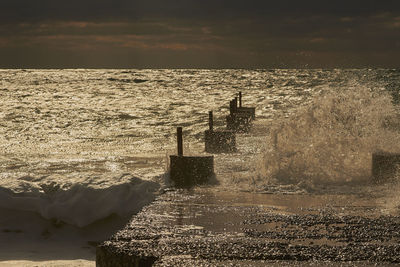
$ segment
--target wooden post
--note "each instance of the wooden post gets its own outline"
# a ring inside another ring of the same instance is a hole
[[[239,95],[239,106],[241,109],[242,105],[242,93],[240,90]]]
[[[183,144],[182,131],[182,127],[177,127],[177,142],[178,156],[183,156]]]
[[[213,131],[213,111],[209,111],[209,130],[212,131]]]
[[[234,101],[234,112],[236,112],[237,111],[238,99],[236,96],[233,101]]]
[[[230,115],[233,116],[234,110],[234,105],[233,107],[234,104],[232,99],[230,102]]]

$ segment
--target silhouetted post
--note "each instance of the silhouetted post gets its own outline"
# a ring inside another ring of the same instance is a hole
[[[238,99],[236,96],[234,99],[234,112],[236,112],[237,111]]]
[[[213,131],[213,111],[209,111],[209,130],[212,131]]]
[[[233,116],[234,110],[234,104],[232,99],[230,102],[230,115]]]
[[[239,95],[239,106],[241,109],[242,105],[242,93],[240,90]]]
[[[183,144],[182,131],[182,127],[177,127],[177,142],[178,156],[183,156]]]
[[[183,148],[182,127],[177,127],[177,137],[178,155],[170,155],[170,179],[174,182],[175,186],[180,187],[190,187],[197,184],[203,184],[208,182],[210,177],[214,176],[214,165],[213,156],[183,156]]]
[[[205,139],[204,137],[205,145],[205,151],[209,153],[222,153],[232,152],[236,151],[236,144],[235,133],[231,131],[223,131],[217,129],[215,132],[213,129],[213,111],[209,111],[209,129],[205,131]],[[230,108],[232,111],[233,105],[233,99],[230,103]]]

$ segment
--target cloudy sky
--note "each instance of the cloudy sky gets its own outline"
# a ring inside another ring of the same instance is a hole
[[[400,67],[400,0],[202,0],[0,0],[0,68],[277,68],[387,67]]]

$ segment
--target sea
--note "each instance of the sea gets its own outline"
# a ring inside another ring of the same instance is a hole
[[[230,100],[242,92],[243,106],[256,107],[256,119],[251,130],[237,135],[238,152],[216,154],[214,159],[216,178],[210,186],[228,190],[273,194],[325,194],[338,191],[350,194],[380,194],[391,199],[385,207],[389,210],[397,210],[400,202],[392,186],[380,187],[371,184],[371,154],[377,151],[400,152],[399,109],[400,70],[396,69],[45,69],[1,69],[0,77],[0,263],[18,260],[45,261],[52,267],[55,260],[81,260],[78,265],[93,264],[96,245],[124,225],[131,216],[172,186],[168,175],[169,155],[176,154],[176,127],[183,127],[184,155],[204,155],[204,132],[208,127],[208,112],[213,111],[215,128],[224,130]]]

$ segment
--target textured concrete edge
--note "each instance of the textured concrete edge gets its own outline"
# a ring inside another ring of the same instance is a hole
[[[117,251],[113,248],[108,245],[107,241],[100,243],[96,248],[96,266],[101,267],[137,267],[141,266],[145,267],[149,266],[153,266],[154,264],[159,258],[154,256],[136,255],[130,253],[126,253],[122,251]],[[138,214],[142,212],[146,208],[153,204],[168,191],[162,190],[156,196],[151,202],[145,205],[135,214],[132,217],[128,223]]]
[[[185,262],[191,266],[198,266],[199,261],[207,266],[212,266],[213,261],[218,267],[234,261],[236,267],[245,261],[257,264],[261,261],[306,262],[342,262],[365,261],[369,263],[396,264],[400,263],[400,245],[396,243],[380,243],[376,244],[372,241],[378,238],[377,234],[380,227],[393,232],[388,235],[392,238],[396,238],[400,232],[398,224],[398,217],[394,217],[393,221],[387,217],[370,220],[364,219],[360,221],[360,217],[351,217],[343,221],[333,218],[328,214],[323,214],[319,216],[295,215],[295,221],[290,217],[272,214],[273,218],[278,217],[277,222],[289,222],[302,225],[310,220],[325,229],[326,223],[334,225],[343,222],[350,227],[351,233],[350,238],[357,238],[347,240],[345,244],[336,245],[320,244],[291,244],[292,240],[303,239],[298,236],[290,239],[290,233],[286,233],[283,237],[286,241],[266,241],[264,235],[253,235],[253,232],[247,232],[246,236],[239,235],[227,236],[220,234],[208,235],[208,231],[196,233],[197,238],[193,239],[193,233],[190,229],[175,227],[174,224],[165,226],[166,218],[164,212],[166,206],[172,207],[170,212],[183,205],[192,205],[201,210],[207,209],[209,202],[202,203],[207,195],[202,198],[188,198],[184,190],[159,195],[155,201],[144,207],[141,212],[132,218],[132,224],[99,246],[96,257],[97,266],[180,266],[175,263],[181,261],[183,256],[188,257]],[[245,225],[259,225],[269,221],[270,217],[253,217],[253,210],[243,209],[236,206],[232,212],[248,212],[251,216],[245,220],[239,219],[240,223],[245,222]],[[363,232],[354,231],[365,224],[377,227],[367,241],[360,240],[364,236]],[[153,214],[160,215],[161,220],[154,220]],[[193,196],[202,195],[192,192],[188,195]],[[307,225],[305,234],[310,231]],[[194,222],[189,220],[189,224]],[[320,222],[321,217],[324,221]],[[167,234],[163,234],[167,230]]]
[[[159,258],[152,256],[144,256],[130,255],[126,253],[119,253],[115,251],[111,251],[106,245],[101,245],[96,248],[96,266],[101,267],[142,267],[153,266],[154,262],[156,262]]]

